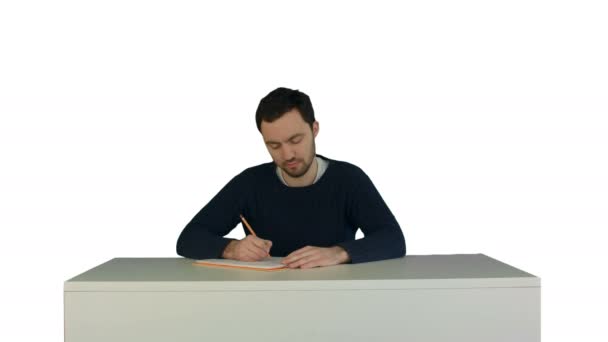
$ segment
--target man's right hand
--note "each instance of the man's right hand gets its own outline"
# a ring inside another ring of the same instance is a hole
[[[226,259],[230,259],[242,261],[258,261],[266,258],[270,256],[269,252],[272,245],[272,241],[261,239],[252,235],[247,235],[244,239],[231,241],[226,247],[223,252],[222,257]]]

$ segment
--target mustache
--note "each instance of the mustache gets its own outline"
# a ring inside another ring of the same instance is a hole
[[[283,164],[285,166],[286,166],[290,163],[292,163],[300,160],[297,158],[293,158],[293,159],[285,161]]]

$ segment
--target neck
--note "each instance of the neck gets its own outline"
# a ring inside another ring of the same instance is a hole
[[[290,176],[281,169],[281,173],[286,183],[291,187],[302,187],[312,185],[316,177],[318,168],[316,157],[314,157],[311,165],[307,172],[303,176],[295,178]]]

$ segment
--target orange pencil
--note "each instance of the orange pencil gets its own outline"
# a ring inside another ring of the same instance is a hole
[[[248,230],[249,230],[252,235],[257,237],[256,233],[253,230],[247,221],[241,213],[240,217],[243,222]]]
[[[243,222],[249,231],[252,235],[257,237],[256,233],[254,232],[252,228],[242,214],[240,214],[240,217]],[[269,252],[268,255],[269,256],[270,256]]]

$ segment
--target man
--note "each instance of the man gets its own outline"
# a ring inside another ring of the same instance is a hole
[[[308,96],[297,90],[277,88],[260,101],[256,114],[257,127],[274,162],[251,167],[234,177],[191,221],[183,230],[177,242],[177,254],[194,259],[223,258],[247,261],[259,261],[271,255],[284,257],[281,262],[291,268],[309,268],[348,263],[359,263],[405,256],[405,239],[398,223],[369,178],[360,168],[349,163],[331,159],[316,154],[315,139],[319,131],[319,123],[315,120],[313,107]],[[246,219],[255,232],[240,240],[224,238],[240,221],[240,214]],[[359,227],[365,237],[355,241],[355,234]]]

